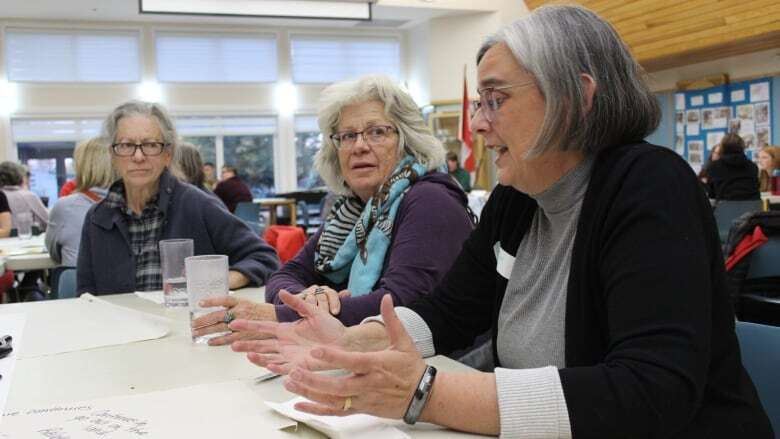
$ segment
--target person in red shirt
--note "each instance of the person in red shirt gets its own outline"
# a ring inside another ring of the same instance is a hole
[[[236,168],[232,166],[226,165],[222,167],[221,180],[214,189],[214,193],[221,199],[231,213],[235,212],[236,207],[239,202],[252,202],[253,198],[249,188],[239,177]]]

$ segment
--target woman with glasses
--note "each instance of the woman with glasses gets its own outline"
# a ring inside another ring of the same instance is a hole
[[[772,438],[771,427],[740,358],[716,225],[707,198],[690,166],[671,150],[641,141],[657,127],[661,111],[638,66],[612,26],[589,10],[575,6],[546,6],[510,24],[485,43],[477,55],[480,107],[471,123],[495,152],[499,183],[483,210],[479,224],[439,287],[411,304],[393,309],[391,297],[382,298],[381,315],[349,329],[296,296],[283,294],[281,299],[305,318],[296,324],[232,321],[231,329],[263,331],[275,339],[235,342],[234,350],[250,350],[249,359],[275,372],[289,373],[284,387],[311,400],[296,404],[297,409],[322,415],[367,413],[383,417],[429,422],[455,429],[510,438]],[[488,372],[438,372],[421,358],[464,348],[485,330],[491,330],[493,368]],[[345,369],[350,373],[334,375],[315,374],[311,369]]]
[[[120,179],[112,184],[105,199],[90,209],[85,218],[77,267],[77,289],[79,293],[105,294],[162,289],[162,281],[158,241],[165,239],[185,238],[194,239],[194,254],[224,254],[230,258],[229,287],[233,289],[249,285],[263,285],[270,274],[278,268],[278,260],[274,250],[265,243],[240,220],[229,213],[218,199],[190,185],[181,182],[170,172],[177,142],[176,129],[163,107],[155,103],[131,101],[117,107],[104,122],[104,136],[110,144],[112,164]]]
[[[324,142],[315,159],[315,166],[331,191],[339,195],[321,229],[309,240],[301,251],[270,279],[266,288],[266,304],[257,304],[232,298],[212,299],[210,306],[226,306],[232,317],[289,322],[301,318],[296,311],[281,303],[279,293],[285,290],[334,315],[345,325],[358,324],[363,318],[377,314],[382,295],[390,294],[398,304],[406,304],[431,291],[454,261],[472,228],[465,194],[447,174],[436,171],[444,162],[444,148],[430,132],[412,98],[387,77],[371,76],[332,85],[322,93],[318,119]],[[255,333],[243,331],[210,340],[211,344],[225,344],[241,338],[256,337]],[[224,320],[225,312],[220,311],[192,324],[196,326]],[[226,323],[202,329],[203,333],[226,330]]]

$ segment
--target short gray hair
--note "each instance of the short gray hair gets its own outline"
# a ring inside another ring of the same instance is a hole
[[[443,165],[445,151],[440,141],[433,135],[423,119],[418,107],[412,98],[389,78],[381,75],[371,75],[352,80],[335,83],[326,88],[321,95],[318,116],[318,124],[323,137],[323,144],[315,158],[315,167],[326,184],[333,192],[340,194],[349,194],[339,164],[338,152],[330,137],[335,131],[340,119],[342,109],[346,106],[372,101],[383,102],[385,113],[398,130],[399,138],[398,146],[400,151],[413,155],[417,161],[431,171]]]
[[[540,7],[530,14],[508,25],[487,40],[478,53],[477,64],[492,46],[503,42],[507,45],[520,65],[532,76],[545,100],[545,115],[538,135],[528,152],[529,157],[537,156],[548,150],[580,150],[588,154],[593,154],[604,148],[617,144],[640,141],[655,130],[660,120],[659,104],[647,85],[644,71],[634,59],[626,46],[612,26],[592,11],[580,6],[555,6]],[[585,91],[580,74],[587,74],[595,80],[596,89],[590,111],[585,115],[584,102]]]
[[[138,116],[145,116],[155,119],[158,123],[163,142],[170,145],[171,153],[175,152],[178,137],[175,126],[172,119],[163,106],[157,103],[147,102],[135,100],[131,100],[120,105],[113,110],[104,121],[103,126],[103,137],[108,140],[109,144],[116,142],[116,134],[119,120],[125,117]]]
[[[0,187],[11,186],[19,186],[23,183],[23,179],[27,172],[25,167],[18,163],[10,161],[5,161],[0,164]]]

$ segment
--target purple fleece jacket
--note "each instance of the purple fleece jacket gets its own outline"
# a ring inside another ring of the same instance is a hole
[[[406,306],[422,295],[432,291],[450,267],[461,250],[462,244],[474,228],[466,211],[467,199],[461,188],[447,174],[432,172],[421,178],[406,194],[402,200],[394,223],[390,246],[384,262],[383,273],[371,292],[363,296],[342,298],[339,319],[347,326],[356,324],[366,317],[379,314],[380,302],[383,295],[390,293],[396,306]],[[266,302],[277,304],[276,313],[279,321],[294,321],[301,317],[281,302],[277,294],[281,288],[296,294],[311,285],[326,285],[338,291],[346,288],[347,284],[335,284],[314,271],[314,258],[315,248],[320,236],[321,229],[311,238],[297,255],[271,276],[266,285]]]

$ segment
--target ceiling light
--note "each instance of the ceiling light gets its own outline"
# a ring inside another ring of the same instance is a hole
[[[162,101],[162,89],[160,85],[156,82],[152,81],[147,81],[142,83],[138,87],[137,92],[137,96],[143,101],[150,102],[154,102],[158,103]]]
[[[290,0],[286,1],[258,0],[139,0],[139,13],[162,14],[195,15],[264,17],[287,18],[330,19],[371,20],[371,0],[348,0],[336,1],[314,0]]]
[[[18,97],[16,84],[4,80],[0,80],[0,115],[10,115],[16,112],[18,108]]]

